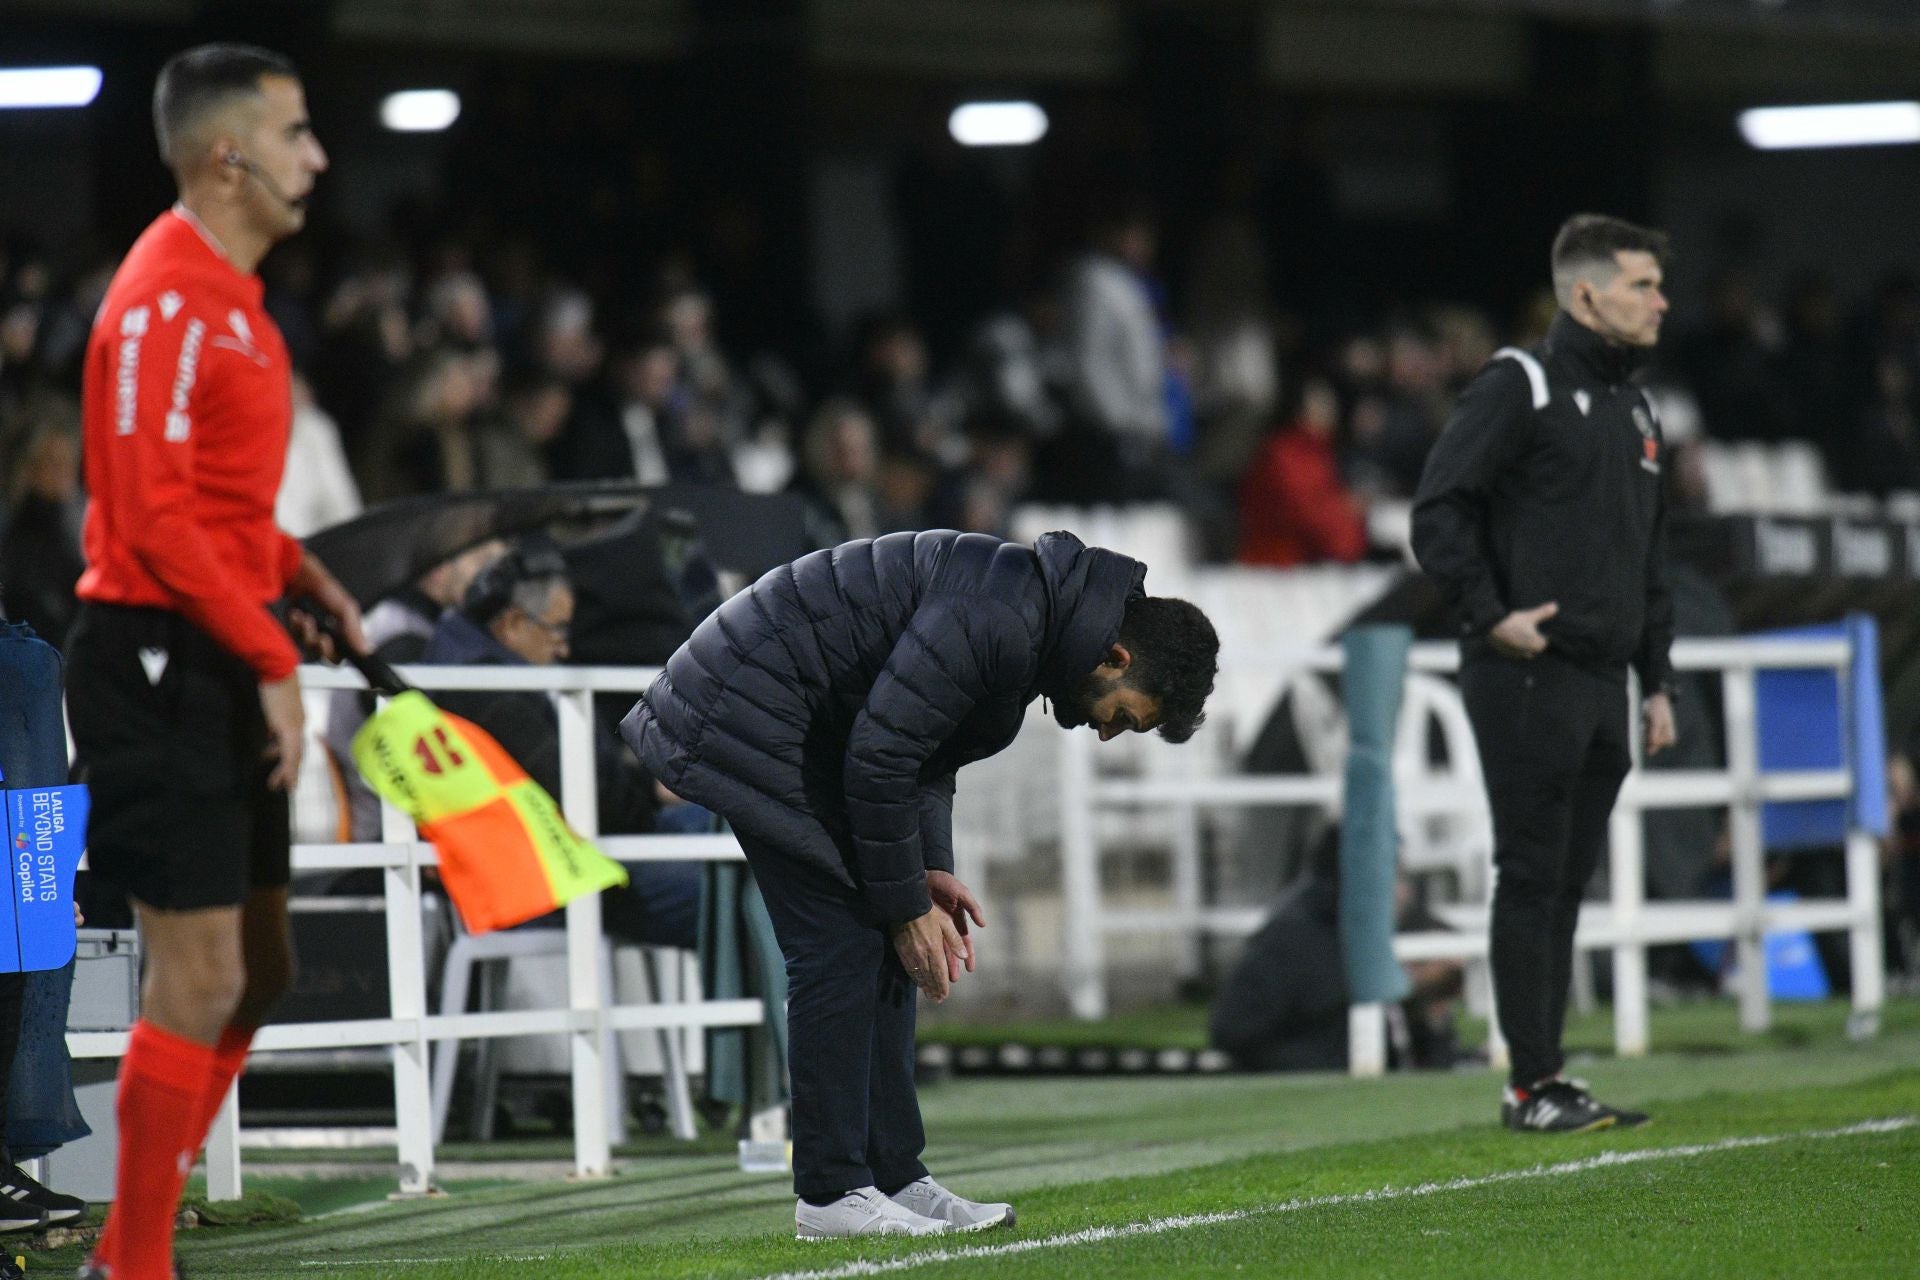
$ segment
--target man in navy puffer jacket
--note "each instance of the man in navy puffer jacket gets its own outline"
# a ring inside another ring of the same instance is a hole
[[[1217,666],[1218,638],[1202,612],[1187,602],[1144,595],[1144,564],[1056,532],[1027,547],[980,534],[900,533],[814,553],[770,572],[704,621],[621,725],[623,735],[651,773],[674,791],[729,818],[765,899],[788,966],[797,1235],[804,1238],[873,1234],[920,1234],[1012,1224],[1011,1207],[962,1200],[931,1180],[919,1157],[925,1141],[913,1084],[915,988],[940,1001],[974,960],[967,922],[985,923],[973,894],[953,876],[951,819],[956,770],[1008,747],[1036,695],[1048,698],[1062,727],[1092,726],[1105,739],[1133,730],[1184,742],[1200,723]]]

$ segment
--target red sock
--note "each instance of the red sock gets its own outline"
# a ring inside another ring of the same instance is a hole
[[[233,1083],[244,1067],[256,1029],[229,1026],[223,1033],[214,1050],[212,1077],[196,1114],[196,1148],[204,1147],[211,1126]]]
[[[111,1267],[115,1280],[171,1280],[173,1220],[205,1124],[195,1128],[216,1062],[216,1049],[174,1035],[143,1019],[135,1023],[120,1070],[117,1103],[119,1147],[115,1198],[96,1258]]]
[[[192,1131],[198,1135],[193,1141],[195,1151],[204,1147],[211,1126],[234,1080],[243,1069],[256,1028],[228,1027],[213,1050],[212,1077],[199,1102]],[[116,1217],[110,1214],[96,1245],[95,1255],[104,1262],[113,1255]]]

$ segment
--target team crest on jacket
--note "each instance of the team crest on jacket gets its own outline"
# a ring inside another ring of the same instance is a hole
[[[1641,467],[1656,475],[1660,473],[1659,456],[1659,443],[1656,437],[1653,422],[1649,414],[1643,407],[1636,405],[1631,410],[1631,416],[1635,426],[1642,438],[1643,446],[1643,456],[1640,460]]]

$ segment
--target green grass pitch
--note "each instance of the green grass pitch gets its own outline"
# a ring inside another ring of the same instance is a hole
[[[1575,1065],[1606,1096],[1649,1108],[1656,1122],[1642,1130],[1562,1137],[1508,1135],[1494,1124],[1498,1080],[1485,1070],[1358,1081],[1326,1076],[957,1080],[925,1091],[932,1169],[963,1194],[1016,1200],[1018,1230],[902,1243],[794,1242],[785,1179],[741,1174],[713,1140],[692,1151],[650,1144],[611,1179],[583,1184],[474,1178],[445,1199],[385,1204],[382,1175],[314,1182],[253,1165],[249,1185],[299,1200],[310,1216],[296,1225],[202,1228],[181,1235],[181,1255],[194,1277],[474,1278],[751,1277],[1169,1277],[1605,1277],[1920,1276],[1920,1003],[1892,1004],[1882,1036],[1860,1045],[1845,1040],[1841,1005],[1785,1007],[1771,1036],[1738,1038],[1724,1005],[1662,1012],[1653,1039],[1676,1047],[1640,1061],[1597,1056]],[[1191,1016],[1173,1014],[1156,1028],[1128,1025],[1135,1039],[1187,1043]],[[70,1275],[77,1249],[31,1256],[28,1274]],[[552,1142],[489,1147],[490,1161],[562,1154]],[[1570,1040],[1598,1049],[1603,1024],[1581,1023]]]

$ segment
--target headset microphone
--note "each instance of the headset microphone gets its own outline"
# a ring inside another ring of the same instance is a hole
[[[304,209],[304,200],[296,200],[291,198],[255,164],[237,151],[229,150],[224,157],[224,162],[230,166],[238,167],[260,184],[276,200],[289,209]]]

